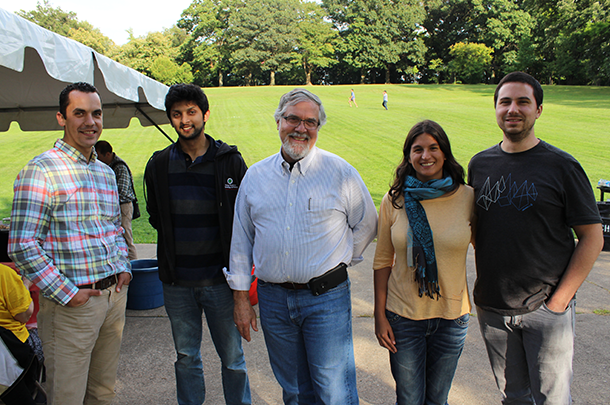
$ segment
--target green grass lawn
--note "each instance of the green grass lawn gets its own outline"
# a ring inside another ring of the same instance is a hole
[[[403,142],[409,129],[420,120],[431,119],[440,123],[449,136],[455,156],[465,168],[474,153],[500,142],[501,133],[495,121],[493,102],[494,86],[480,85],[348,85],[342,86],[314,86],[309,89],[322,98],[328,117],[328,122],[319,133],[317,145],[346,159],[360,172],[377,206],[388,188],[395,168],[401,158]],[[543,112],[535,127],[537,136],[573,155],[584,167],[594,188],[600,178],[610,179],[610,137],[606,134],[610,127],[610,87],[543,86],[545,93]],[[209,96],[211,115],[205,131],[214,137],[238,146],[248,166],[280,150],[280,143],[273,115],[281,95],[294,87],[277,86],[273,87],[237,87],[204,89]],[[142,178],[145,164],[152,153],[167,146],[169,142],[155,127],[142,127],[135,118],[128,129],[105,130],[100,138],[111,142],[115,151],[131,166],[143,216],[134,222],[134,236],[137,243],[155,242],[156,234],[148,224],[142,189]],[[9,131],[0,133],[2,164],[0,168],[0,217],[9,217],[12,198],[12,184],[19,170],[34,156],[50,148],[62,132],[21,132],[14,122]],[[349,88],[354,88],[359,108],[348,106]],[[388,112],[381,107],[383,89],[389,93]],[[172,128],[166,124],[163,129],[173,138],[177,138]]]

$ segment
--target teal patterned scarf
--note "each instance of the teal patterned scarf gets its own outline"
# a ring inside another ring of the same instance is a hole
[[[441,297],[438,281],[438,273],[432,233],[425,211],[419,201],[429,199],[433,199],[441,196],[454,188],[453,179],[448,176],[442,179],[431,180],[424,183],[412,176],[406,176],[404,192],[404,204],[413,236],[412,249],[414,267],[416,268],[415,277],[419,287],[419,297],[426,295],[437,300]]]

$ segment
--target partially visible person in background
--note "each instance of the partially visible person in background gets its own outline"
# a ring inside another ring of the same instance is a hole
[[[472,237],[472,225],[474,214],[474,190],[464,184],[464,170],[453,156],[448,137],[440,125],[433,121],[426,120],[415,125],[408,134],[403,149],[403,160],[397,168],[393,184],[382,200],[379,215],[378,240],[373,264],[375,291],[375,332],[380,345],[390,351],[391,372],[396,380],[397,405],[446,404],[451,385],[466,338],[470,309],[466,273],[466,256]]]
[[[30,280],[24,279],[22,280],[18,273],[6,265],[0,264],[0,326],[13,332],[22,342],[26,342],[29,338],[29,333],[26,327],[27,323],[34,311],[34,304],[28,289],[31,284]]]
[[[137,200],[133,183],[133,176],[126,162],[116,155],[110,143],[101,139],[95,145],[95,147],[99,160],[103,162],[112,168],[115,174],[118,189],[121,214],[121,225],[124,230],[124,237],[129,250],[128,258],[131,260],[137,260],[137,251],[133,239],[132,222],[135,204],[137,204]]]
[[[26,327],[26,324],[34,312],[34,305],[27,287],[32,284],[26,279],[21,279],[17,272],[7,266],[0,264],[0,326],[10,332],[23,343],[27,343],[34,352],[35,347],[39,348],[38,356],[41,363],[43,361],[41,348],[33,342],[33,338]],[[31,393],[28,389],[26,383],[20,375],[21,381],[17,381],[10,378],[11,372],[10,362],[0,361],[0,400],[9,405],[19,405],[34,404]],[[2,388],[12,387],[13,388],[4,390]],[[9,383],[15,383],[14,387]],[[16,370],[20,373],[21,369]],[[1,353],[0,357],[4,358]]]

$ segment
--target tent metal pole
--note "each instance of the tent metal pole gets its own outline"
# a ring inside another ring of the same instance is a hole
[[[136,109],[151,123],[168,139],[171,143],[174,143],[173,139],[169,136],[152,120],[140,107],[136,105]]]

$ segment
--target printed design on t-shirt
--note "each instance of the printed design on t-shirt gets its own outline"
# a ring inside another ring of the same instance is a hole
[[[532,206],[538,195],[537,190],[534,183],[528,184],[527,179],[520,185],[511,181],[512,174],[509,174],[507,179],[505,180],[503,175],[492,187],[489,176],[485,181],[477,199],[477,204],[488,211],[492,204],[496,203],[501,207],[512,206],[521,212]]]

